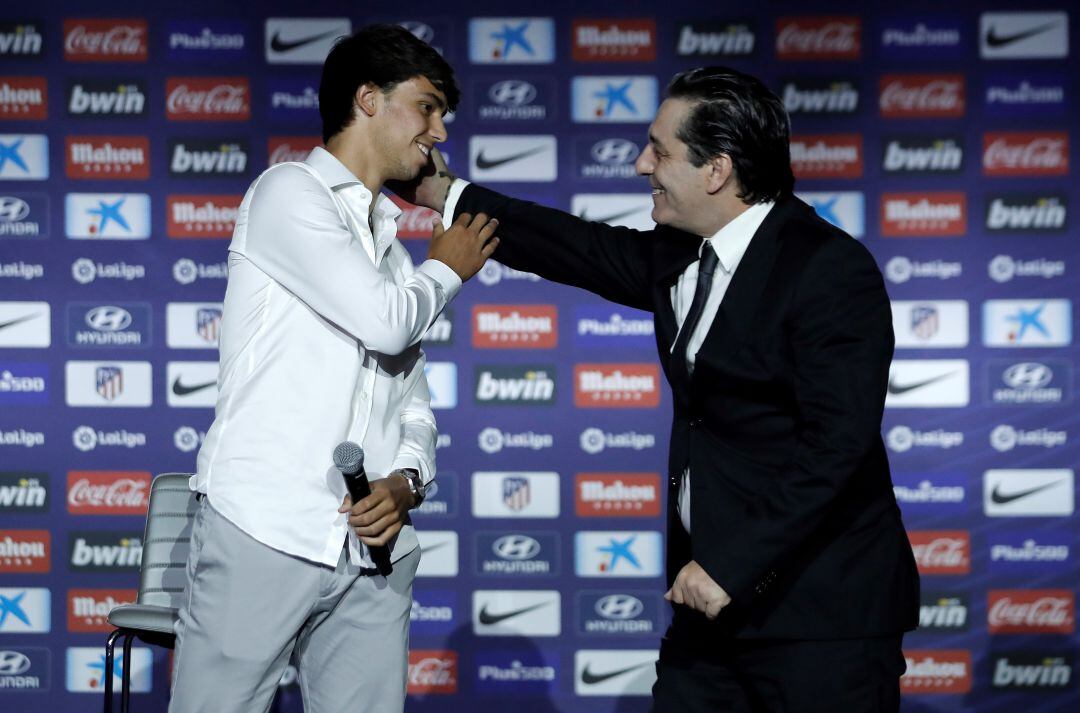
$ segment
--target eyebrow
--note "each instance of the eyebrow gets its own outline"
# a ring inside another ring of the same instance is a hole
[[[648,138],[651,143],[663,150],[664,146],[663,142],[658,139],[651,131],[648,135]]]
[[[441,111],[445,112],[447,108],[446,102],[437,95],[433,93],[429,92],[423,92],[423,96],[428,98],[434,102],[437,105]]]

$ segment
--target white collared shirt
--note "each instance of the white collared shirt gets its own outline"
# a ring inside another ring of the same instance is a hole
[[[273,165],[254,181],[242,202],[229,252],[229,276],[220,331],[219,393],[215,417],[200,450],[191,488],[206,493],[215,510],[257,540],[282,552],[333,567],[348,536],[351,560],[371,566],[367,553],[338,510],[346,491],[342,477],[332,464],[332,451],[338,443],[349,439],[363,446],[370,479],[403,467],[418,469],[427,483],[435,477],[435,426],[419,343],[429,326],[462,286],[459,278],[446,264],[430,259],[415,269],[405,248],[396,239],[397,208],[386,196],[376,196],[369,229],[370,191],[328,151],[316,147],[305,162]],[[392,554],[396,560],[416,547],[416,533],[407,525],[398,537]]]
[[[773,207],[773,201],[752,205],[709,238],[704,239],[699,252],[711,249],[715,251],[719,260],[710,291],[700,318],[689,338],[686,357],[689,373],[693,373],[696,356],[706,337],[736,270],[754,235]],[[694,261],[680,276],[671,289],[671,300],[677,323],[681,328],[689,311],[696,287],[698,275],[699,261]],[[686,531],[690,533],[690,473],[687,467],[682,476],[678,499],[678,508],[681,521]]]

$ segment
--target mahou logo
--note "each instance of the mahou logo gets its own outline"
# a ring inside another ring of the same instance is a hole
[[[47,90],[47,81],[45,77],[14,76],[0,77],[0,120],[8,119],[15,120],[38,120],[47,118],[48,95]]]
[[[902,695],[929,694],[962,694],[970,692],[972,684],[972,669],[971,652],[967,650],[905,650],[906,670],[900,681]]]
[[[1069,171],[1069,139],[1066,131],[1050,132],[986,132],[983,137],[983,174],[989,176],[1012,176],[1067,175]]]
[[[137,589],[70,589],[67,595],[67,627],[69,632],[86,633],[109,632],[115,628],[108,621],[108,614],[114,607],[134,603],[137,598]]]
[[[268,165],[273,165],[285,162],[303,162],[314,147],[323,145],[320,136],[279,136],[268,138]]]
[[[172,77],[166,81],[166,113],[168,119],[179,121],[246,121],[250,119],[250,91],[248,79],[243,77]]]
[[[473,334],[472,344],[474,348],[517,349],[549,349],[557,347],[557,308],[553,305],[482,305],[475,305],[472,310]]]
[[[67,136],[66,141],[66,176],[72,179],[97,179],[146,180],[150,174],[150,148],[148,136]]]
[[[397,220],[397,238],[402,239],[430,239],[434,224],[441,221],[439,214],[427,208],[413,205],[393,195],[390,199],[403,211]]]
[[[167,200],[167,234],[169,238],[181,239],[192,238],[228,238],[232,236],[243,196],[238,194],[199,194],[197,195],[168,195]]]
[[[574,61],[584,62],[593,61],[654,61],[656,57],[656,22],[652,19],[582,19],[573,21],[572,32],[572,57]]]
[[[970,533],[966,531],[909,531],[908,535],[913,551],[919,573],[925,575],[944,574],[949,575],[969,574],[971,565],[970,550]]]
[[[659,405],[660,391],[659,365],[644,363],[609,363],[605,364],[577,364],[574,371],[574,405],[581,408],[654,408]]]
[[[990,590],[988,594],[988,629],[990,634],[1072,634],[1075,630],[1075,601],[1073,592],[1068,590]]]
[[[882,76],[880,80],[879,106],[881,115],[886,118],[910,119],[915,118],[952,118],[963,117],[965,110],[964,76],[957,74],[895,74]]]
[[[885,237],[955,237],[965,235],[967,226],[967,213],[966,194],[957,192],[937,192],[933,193],[886,193],[881,196],[881,234]]]
[[[575,479],[575,512],[580,517],[627,517],[650,517],[659,515],[661,498],[660,477],[658,473],[578,473]]]
[[[830,134],[826,135],[797,135],[792,137],[790,146],[792,170],[799,179],[833,178],[854,178],[861,177],[863,173],[863,143],[862,136],[858,134]]]
[[[457,692],[458,684],[458,659],[456,650],[419,650],[411,649],[409,653],[408,678],[407,694],[453,694]]]
[[[121,515],[145,515],[148,507],[151,473],[144,471],[68,471],[67,508],[71,514]]]
[[[0,530],[0,573],[46,573],[50,571],[50,559],[51,539],[50,532],[46,530]]]
[[[854,60],[859,58],[861,53],[861,20],[857,17],[848,16],[836,17],[823,16],[819,17],[782,17],[777,20],[777,38],[776,45],[777,57],[782,60]]]
[[[64,57],[66,61],[87,62],[146,62],[148,54],[148,34],[146,21],[141,19],[65,19],[64,24]]]

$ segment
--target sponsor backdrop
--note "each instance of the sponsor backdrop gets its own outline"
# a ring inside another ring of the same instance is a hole
[[[1078,417],[1074,401],[1076,222],[1069,214],[1079,200],[1070,127],[1080,126],[1074,53],[1077,18],[1061,0],[1016,13],[1001,4],[910,3],[876,9],[864,3],[779,3],[710,8],[685,0],[657,8],[562,2],[522,15],[502,3],[480,3],[467,14],[422,0],[401,14],[363,15],[350,3],[220,5],[191,0],[179,14],[107,1],[57,7],[5,5],[0,26],[0,709],[19,712],[92,709],[102,686],[107,611],[134,598],[148,488],[153,472],[189,470],[212,415],[227,243],[243,191],[268,164],[301,159],[318,140],[318,67],[334,38],[372,20],[400,21],[441,50],[457,69],[465,98],[451,124],[446,153],[459,174],[599,221],[648,227],[650,198],[632,167],[668,77],[677,69],[722,62],[759,74],[782,96],[793,118],[792,154],[800,195],[875,253],[893,298],[897,346],[884,425],[896,486],[924,581],[922,629],[906,638],[905,711],[1076,711],[1078,538],[1074,512]],[[413,611],[409,710],[645,711],[662,629],[663,467],[670,399],[656,366],[650,317],[491,263],[432,328],[426,340],[433,402],[440,424],[438,491],[416,517],[424,550]],[[130,671],[140,709],[162,709],[168,686],[169,653],[139,646]],[[400,235],[418,261],[425,253],[431,214],[407,210]],[[294,671],[289,670],[276,705],[281,712],[301,710]],[[376,653],[377,642],[357,642],[357,666]]]

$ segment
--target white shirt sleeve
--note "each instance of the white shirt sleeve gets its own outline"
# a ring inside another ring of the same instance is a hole
[[[470,183],[462,178],[455,178],[448,192],[445,202],[442,217],[442,224],[444,229],[449,229],[453,223],[456,204],[460,197],[463,191]]]
[[[430,394],[425,373],[426,355],[421,351],[404,385],[400,420],[401,424],[401,441],[391,469],[412,468],[419,470],[426,485],[435,479],[435,449],[437,434],[436,422],[430,406]]]
[[[331,196],[316,178],[297,166],[284,166],[266,173],[252,190],[243,240],[233,242],[231,249],[245,255],[252,263],[323,317],[360,341],[368,349],[387,354],[398,354],[419,341],[448,301],[459,292],[461,283],[447,266],[429,259],[399,286],[380,273],[345,225]]]

